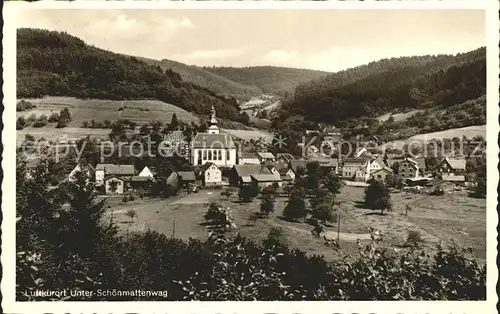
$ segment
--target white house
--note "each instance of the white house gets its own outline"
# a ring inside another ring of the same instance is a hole
[[[371,159],[365,158],[348,158],[343,161],[342,173],[342,177],[347,178],[356,178],[356,180],[359,180],[358,176],[362,176],[362,178],[367,178],[369,173],[368,172],[368,166]]]
[[[143,177],[149,177],[154,178],[154,175],[150,169],[146,166],[145,166],[138,175],[138,176]]]
[[[124,180],[114,175],[110,175],[112,176],[106,176],[106,179],[104,180],[105,184],[105,193],[108,194],[117,194],[121,195],[122,194],[126,191],[125,182]]]
[[[107,175],[114,175],[118,177],[131,176],[135,176],[135,169],[134,165],[125,165],[105,164],[98,164],[95,169],[95,180],[97,185],[104,185],[105,177]]]
[[[383,161],[382,160],[377,158],[378,159],[371,159],[369,162],[367,170],[368,170],[368,174],[370,175],[375,172],[379,170],[384,168],[385,165]]]
[[[193,140],[191,144],[191,163],[195,166],[201,166],[208,162],[210,162],[220,167],[233,167],[237,162],[237,151],[236,146],[229,134],[219,134],[218,122],[216,118],[215,108],[212,105],[212,114],[210,122],[210,126],[206,133],[198,133]]]
[[[221,185],[222,183],[222,174],[220,169],[215,164],[211,162],[208,162],[204,164],[200,170],[200,173],[203,179],[204,185],[207,186],[212,186]]]

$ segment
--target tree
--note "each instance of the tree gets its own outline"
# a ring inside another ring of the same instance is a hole
[[[130,219],[133,224],[134,218],[136,218],[138,216],[136,211],[132,209],[130,209],[126,212],[126,216],[130,218]]]
[[[25,126],[26,128],[26,121],[24,117],[22,116],[21,116],[17,118],[16,126],[16,130],[22,130]]]
[[[334,195],[339,194],[343,185],[341,178],[337,175],[333,173],[329,172],[323,177],[322,182],[322,184],[328,191]]]
[[[60,117],[58,113],[57,112],[53,112],[49,117],[48,121],[51,122],[58,122],[60,119]]]
[[[383,183],[376,180],[371,180],[369,186],[365,190],[365,206],[373,210],[380,210],[383,215],[385,209],[391,209],[392,204],[391,203],[390,194],[388,189]]]
[[[290,195],[288,203],[285,207],[283,212],[283,216],[288,219],[296,222],[297,219],[304,218],[307,214],[306,206],[304,201],[305,195],[304,189],[298,188],[292,191]]]
[[[261,201],[260,210],[260,211],[265,217],[269,217],[270,213],[272,213],[274,210],[275,201],[274,197],[270,194],[265,194]]]
[[[70,112],[68,108],[65,108],[60,111],[60,116],[58,121],[61,121],[67,124],[67,123],[71,122],[71,116]]]
[[[307,179],[306,180],[306,189],[308,193],[313,193],[319,188],[320,184],[321,176],[320,171],[320,167],[318,162],[309,162],[311,163],[307,163],[306,170]]]
[[[171,131],[177,130],[179,127],[179,121],[178,121],[176,113],[173,113],[170,124],[169,123],[168,129]]]

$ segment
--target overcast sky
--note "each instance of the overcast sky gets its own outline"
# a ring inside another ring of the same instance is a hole
[[[485,19],[483,11],[461,10],[402,10],[398,11],[386,10],[299,10],[111,10],[39,10],[25,11],[19,18],[19,27],[32,27],[63,31],[82,39],[89,44],[115,52],[157,59],[167,58],[189,64],[204,65],[244,66],[253,65],[272,65],[335,71],[390,57],[445,53],[452,54],[469,51],[485,45]]]

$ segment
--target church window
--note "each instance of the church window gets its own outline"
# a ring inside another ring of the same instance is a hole
[[[219,150],[218,153],[218,160],[222,160],[222,150]]]
[[[212,160],[212,152],[210,149],[208,152],[208,160]]]
[[[207,158],[207,151],[205,150],[203,150],[203,160],[206,160]]]

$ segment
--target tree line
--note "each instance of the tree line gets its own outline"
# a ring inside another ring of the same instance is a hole
[[[192,112],[203,115],[208,115],[213,104],[220,117],[245,123],[245,119],[240,114],[236,99],[218,95],[206,88],[198,86],[182,80],[179,74],[169,69],[163,70],[158,66],[149,65],[136,58],[110,52],[87,45],[81,40],[66,33],[36,29],[22,28],[17,31],[17,94],[19,98],[23,97],[30,98],[49,96],[71,96],[81,98],[96,98],[116,100],[133,99],[157,99],[177,106]]]

